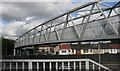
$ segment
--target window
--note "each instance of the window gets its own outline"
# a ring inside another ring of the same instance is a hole
[[[69,49],[68,52],[71,52]]]
[[[89,49],[89,52],[92,53],[93,52],[92,49]]]
[[[107,53],[111,50],[108,49],[104,49],[104,53]]]
[[[89,52],[87,48],[86,50],[85,48],[84,53],[88,53]]]
[[[91,49],[84,49],[84,53],[87,54],[85,53],[89,54],[92,54],[93,52],[93,50]]]
[[[117,53],[117,49],[112,49],[112,53]]]
[[[66,50],[62,50],[62,53],[66,53]]]
[[[120,53],[120,49],[117,49],[117,52]]]
[[[117,49],[109,49],[109,53],[111,54],[112,53],[117,53]]]

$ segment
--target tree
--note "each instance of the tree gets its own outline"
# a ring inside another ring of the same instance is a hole
[[[0,40],[1,40],[0,43],[2,43],[2,56],[9,55],[13,55],[14,43],[16,41],[9,39],[7,39],[2,37]]]

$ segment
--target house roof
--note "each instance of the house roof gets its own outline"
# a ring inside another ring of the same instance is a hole
[[[120,44],[108,44],[113,48],[120,48]]]
[[[90,48],[94,49],[98,49],[98,44],[81,44],[79,45],[71,45],[71,48],[74,49],[92,49]],[[103,49],[107,49],[116,48],[120,48],[120,45],[118,44],[100,44],[100,48]]]
[[[60,45],[59,43],[59,48],[62,49],[71,49],[71,48],[70,44],[65,43],[61,43]]]
[[[87,49],[94,48],[98,48],[98,46],[97,45],[85,44],[82,44],[78,45],[71,45],[72,49],[79,49],[77,50],[82,49]]]
[[[80,45],[76,44],[72,44],[62,43],[58,45],[60,49],[78,49],[76,50],[83,49],[98,49],[98,44],[78,44]],[[111,44],[100,44],[100,49],[110,49],[115,48],[116,49],[120,48],[120,44],[116,44],[118,43],[114,44],[113,43]]]

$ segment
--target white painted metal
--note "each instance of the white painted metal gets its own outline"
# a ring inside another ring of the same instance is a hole
[[[68,62],[68,68],[72,68],[70,66],[70,62]]]
[[[80,35],[77,28],[76,29],[76,25],[75,25],[73,20],[71,16],[70,17],[71,21],[75,30],[75,31],[79,39],[80,37]]]
[[[97,66],[100,71],[101,69],[101,68],[105,70],[112,71],[112,70],[94,61],[89,59],[53,59],[55,60],[49,59],[43,60],[39,60],[35,59],[37,60],[22,59],[23,60],[19,59],[5,59],[7,60],[2,60],[3,63],[8,62],[10,62],[10,68],[8,69],[11,69],[11,64],[12,62],[16,62],[16,69],[18,69],[18,62],[22,62],[22,67],[23,71],[25,67],[23,66],[25,66],[24,63],[25,62],[29,63],[28,64],[28,69],[32,70],[33,68],[32,62],[33,64],[33,62],[37,62],[37,67],[35,68],[39,69],[39,62],[43,63],[43,67],[42,65],[43,68],[41,69],[46,70],[47,66],[46,68],[46,62],[50,63],[49,64],[49,69],[52,70],[52,62],[55,62],[56,64],[55,63],[56,67],[55,66],[56,70],[56,71],[59,70],[58,62],[63,64],[62,65],[61,64],[62,68],[63,71],[66,65],[65,66],[66,61],[68,66],[67,67],[69,68],[73,68],[75,71],[77,67],[79,67],[80,71],[82,68],[82,66],[85,66],[86,71],[89,71],[89,69],[93,69],[91,70],[95,71],[95,66]],[[70,65],[70,62],[73,62],[73,66]],[[85,64],[80,63],[82,62],[85,62]],[[79,62],[79,65],[77,64],[75,63]],[[92,66],[89,65],[92,63]],[[77,65],[79,66],[75,66]],[[93,68],[90,68],[91,67]]]
[[[64,23],[63,29],[61,35],[61,39],[63,39],[64,34],[66,27],[67,29],[68,19],[68,15],[70,14],[66,14],[66,17]]]
[[[93,63],[92,66],[93,71],[95,71],[95,65]]]
[[[85,62],[86,66],[84,67],[86,67],[86,71],[89,71],[89,61],[87,61]]]
[[[49,62],[49,69],[51,70],[52,69],[51,62]]]
[[[37,62],[37,71],[39,68],[39,62]]]
[[[32,70],[32,61],[28,61],[28,69]],[[21,60],[20,62],[22,62]],[[16,62],[17,62],[17,61],[16,60]]]
[[[9,66],[10,71],[11,71],[12,67],[11,61],[10,63],[10,68]]]
[[[56,28],[55,23],[54,25],[54,30],[56,34],[56,38],[60,41],[60,37]]]
[[[3,69],[5,69],[5,63],[3,63]]]
[[[76,68],[76,62],[73,62],[74,66],[73,64],[74,67],[74,71]]]
[[[85,22],[82,30],[80,39],[82,39],[86,30],[89,23],[89,20],[91,16],[92,12],[93,8],[94,10],[94,5],[93,3],[91,10],[90,9],[90,14],[88,16],[86,23]]]
[[[112,29],[116,34],[117,36],[118,34],[118,32],[111,22],[110,22],[106,16],[103,12],[102,10],[98,5],[97,3],[96,6],[101,12],[107,21],[109,25],[110,25]]]
[[[22,62],[22,68],[24,71],[24,62]]]
[[[45,70],[45,62],[43,62],[43,70]]]
[[[64,62],[62,62],[62,70],[64,70]]]
[[[120,7],[119,5],[115,7],[112,9],[112,5],[111,7],[103,8],[97,5],[97,1],[95,2],[91,2],[83,5],[63,14],[54,18],[39,25],[33,28],[27,32],[17,39],[15,44],[15,48],[23,47],[23,46],[27,47],[28,45],[33,46],[39,44],[51,43],[62,42],[80,41],[86,40],[103,39],[109,39],[120,38],[118,35],[119,35],[118,31],[114,25],[112,25],[117,23],[115,23],[110,21],[109,19],[111,19],[111,18],[116,16],[116,19],[119,19],[118,15],[120,14],[116,13],[116,15],[112,15],[112,16],[110,15],[109,17],[105,16],[104,11],[108,11],[107,15],[108,14],[110,14],[109,11],[109,10],[115,10],[115,9]],[[91,5],[92,7],[88,12],[88,14],[73,17],[69,19],[69,15],[73,14],[79,11],[86,9],[86,7],[90,7]],[[99,16],[103,17],[105,18],[99,19],[95,20],[97,19],[90,20],[90,18],[96,14],[100,15],[99,14],[101,14],[99,13],[104,14]],[[107,27],[109,28],[102,28],[102,30],[98,30],[98,28],[96,27],[99,27],[103,26],[103,22],[108,22],[107,26],[109,26]],[[107,34],[107,32],[103,32],[105,33],[100,35],[100,33],[98,33],[105,30],[105,29],[109,30],[110,27],[110,32],[116,32],[112,34]],[[66,19],[60,22],[54,23],[54,21],[61,18],[62,17],[63,17]],[[74,23],[73,24],[72,26],[66,25],[70,23],[70,22]],[[89,28],[96,28],[93,33],[91,32],[93,31]],[[79,21],[81,23],[77,23],[76,21],[81,19],[83,20]],[[89,27],[92,25],[98,25],[98,26],[94,27],[96,26]],[[36,33],[37,29],[40,29],[39,32]],[[95,12],[94,8],[98,8]],[[50,31],[54,29],[51,28],[55,28],[54,31]],[[96,7],[94,6],[96,3]],[[88,31],[85,30],[90,30]],[[35,34],[40,34],[38,35]],[[97,24],[101,24],[99,25]],[[61,26],[62,25],[64,26]],[[96,33],[95,31],[96,30]],[[91,34],[93,35],[90,35]],[[93,36],[94,35],[96,36]],[[15,55],[15,52],[14,53]]]
[[[16,70],[18,70],[18,62],[16,62]]]
[[[92,60],[89,60],[89,61],[98,66],[107,70],[108,70],[112,71],[110,69],[96,62]]]
[[[101,71],[101,67],[98,67],[99,71]]]
[[[56,62],[56,70],[58,70],[58,62]]]
[[[79,67],[80,71],[81,71],[81,62],[79,62]]]

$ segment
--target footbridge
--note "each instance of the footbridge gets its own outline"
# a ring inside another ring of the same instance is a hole
[[[120,21],[120,2],[117,3],[113,6],[108,6],[110,5],[101,4],[103,3],[99,1],[97,2],[90,2],[82,5],[67,12],[62,14],[39,25],[33,28],[32,29],[25,33],[16,40],[15,44],[15,48],[18,48],[32,46],[42,44],[54,43],[67,42],[75,42],[79,41],[94,40],[112,39],[116,39],[120,38],[119,34],[120,26],[119,27]]]

